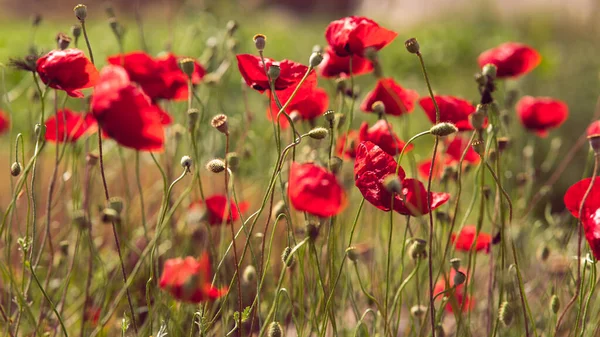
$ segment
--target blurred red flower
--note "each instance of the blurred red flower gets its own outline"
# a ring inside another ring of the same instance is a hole
[[[363,56],[366,48],[372,48],[376,50],[380,50],[393,41],[398,34],[382,27],[381,27],[374,21],[365,17],[354,16],[350,16],[331,22],[326,29],[325,36],[328,43],[338,56],[358,55]]]
[[[488,64],[494,64],[497,68],[497,78],[504,78],[517,77],[528,73],[538,66],[541,61],[541,57],[537,51],[528,45],[512,42],[506,42],[494,48],[485,51],[479,55],[478,60],[479,66],[482,67]]]
[[[516,106],[517,113],[524,127],[529,130],[535,132],[538,136],[543,137],[547,136],[549,129],[557,128],[559,126],[567,119],[569,114],[568,107],[563,101],[558,100],[548,97],[539,97],[525,96],[519,100]]]
[[[329,99],[326,91],[322,89],[317,88],[310,84],[303,84],[291,101],[285,110],[288,115],[292,115],[293,112],[297,113],[302,120],[312,120],[322,115],[326,110],[329,104]],[[281,104],[284,105],[289,99],[295,89],[295,86],[275,92]],[[271,106],[267,116],[269,120],[275,119],[280,109],[278,107],[274,98],[270,94],[270,90],[268,90],[269,95],[271,98]],[[280,124],[282,129],[288,128],[289,124],[287,118],[282,114],[279,119]]]
[[[160,288],[168,292],[175,298],[185,302],[198,303],[217,299],[227,293],[228,289],[225,287],[218,289],[211,285],[212,272],[209,258],[207,253],[203,253],[199,259],[192,257],[169,259],[165,261],[163,271],[159,283]]]
[[[373,71],[373,66],[371,62],[365,58],[358,56],[352,56],[352,71],[350,71],[350,56],[339,56],[336,54],[331,46],[327,46],[326,50],[323,56],[323,59],[318,69],[319,75],[326,78],[341,77],[346,77],[352,75],[361,75]]]
[[[260,57],[249,54],[238,54],[237,57],[239,70],[247,85],[261,93],[270,88],[268,77],[265,71],[265,65],[267,72],[271,65],[278,64],[280,68],[280,72],[279,76],[275,81],[274,86],[275,90],[283,90],[291,87],[295,88],[308,71],[308,67],[298,63],[289,60],[285,60],[278,62],[268,58],[264,58],[265,62],[264,67]],[[304,83],[307,87],[316,86],[316,73],[311,71]]]
[[[103,68],[91,102],[91,108],[95,118],[108,136],[124,146],[144,151],[151,151],[162,150],[164,145],[164,134],[163,123],[165,112],[151,103],[150,99],[136,86],[132,84],[124,68],[118,66],[110,65]]]
[[[444,295],[450,298],[447,303],[445,309],[446,311],[451,313],[453,312],[452,303],[452,299],[456,300],[456,304],[461,307],[463,312],[466,312],[473,308],[474,304],[473,299],[466,295],[465,290],[465,284],[469,283],[469,278],[467,275],[467,280],[462,284],[457,285],[454,289],[449,291],[443,295],[438,296],[437,299],[440,300]],[[456,270],[453,267],[450,271],[449,280],[449,284],[450,288],[446,288],[446,283],[443,279],[438,281],[435,286],[433,292],[435,296],[441,293],[446,290],[451,288],[455,285],[454,282],[455,275],[457,274]],[[460,267],[459,271],[466,274],[466,271]]]
[[[3,133],[8,130],[10,125],[10,121],[8,117],[4,112],[0,110],[0,134]]]
[[[122,55],[120,54],[108,57],[108,61],[110,64],[123,66],[127,72],[131,80],[139,84],[147,95],[154,101],[159,99],[178,100],[184,100],[188,99],[188,77],[180,69],[178,65],[178,57],[171,53],[165,55],[154,59],[145,52],[136,51]],[[195,62],[195,67],[192,77],[192,84],[199,84],[206,72],[204,68],[197,62]]]
[[[467,150],[463,162],[463,166],[470,164],[475,164],[479,162],[480,158],[470,145],[469,139],[456,134],[451,140],[444,138],[445,150],[443,154],[437,157],[433,175],[435,177],[441,177],[446,166],[453,165],[459,163],[463,152]],[[420,176],[424,178],[428,178],[431,165],[431,158],[429,158],[424,160],[419,164],[418,169]]]
[[[492,236],[489,234],[481,232],[477,234],[476,227],[471,225],[466,225],[458,234],[452,233],[451,240],[454,244],[457,250],[469,252],[473,243],[475,240],[475,244],[474,248],[476,252],[483,251],[489,254],[490,250],[492,241]]]
[[[294,161],[291,166],[288,182],[288,193],[291,203],[297,210],[306,212],[310,214],[322,217],[328,217],[336,215],[342,211],[346,204],[346,197],[345,192],[334,175],[323,168],[311,163],[300,164]]]
[[[365,112],[373,112],[372,106],[374,102],[381,101],[385,107],[385,112],[387,115],[400,116],[406,113],[410,113],[414,108],[414,104],[418,96],[416,91],[409,89],[404,89],[391,78],[387,78],[378,80],[374,90],[368,93],[361,105],[361,110]]]
[[[52,142],[62,142],[65,140],[68,142],[75,142],[84,135],[96,132],[97,128],[97,124],[92,114],[85,114],[76,113],[66,108],[62,110],[59,110],[56,115],[53,115],[45,121],[46,130],[45,135],[45,140]],[[57,136],[57,128],[58,130],[58,139]]]
[[[588,127],[586,131],[587,135],[588,138],[595,137],[600,137],[600,120],[598,120],[593,122],[588,126]]]
[[[360,142],[359,137],[359,133],[355,130],[349,130],[348,134],[341,134],[338,138],[336,142],[336,154],[344,159],[354,159],[356,156],[356,150]]]
[[[592,187],[584,202],[581,212],[581,220],[586,238],[596,259],[600,259],[600,177],[594,178]],[[592,182],[592,178],[586,178],[572,185],[567,191],[564,196],[564,202],[566,207],[574,217],[579,217],[581,204],[586,193]]]
[[[452,96],[446,96],[434,95],[435,99],[438,105],[440,112],[440,122],[449,122],[454,124],[460,131],[473,130],[469,120],[469,115],[475,112],[475,107],[466,100]],[[425,97],[420,99],[419,103],[430,121],[434,124],[436,123],[436,113],[433,101],[430,97]]]
[[[244,201],[237,204],[231,199],[229,206],[231,209],[231,215],[227,203],[227,197],[224,195],[214,195],[209,197],[205,201],[209,224],[214,226],[232,222],[238,220],[240,217],[240,212],[243,213],[247,211],[249,207],[249,203]],[[203,203],[200,200],[190,204],[189,208],[202,207]]]
[[[380,147],[383,150],[390,155],[394,156],[400,153],[406,144],[393,132],[390,125],[384,120],[382,119],[376,122],[373,126],[369,127],[367,122],[363,122],[359,130],[359,139],[361,142],[365,141],[369,141]],[[414,147],[410,143],[405,151],[409,151]]]
[[[64,90],[69,96],[79,98],[84,97],[79,89],[89,88],[94,86],[99,76],[98,71],[88,58],[84,55],[83,51],[76,49],[66,49],[64,50],[54,50],[43,56],[37,60],[37,71],[43,83],[54,89]]]
[[[395,175],[396,171],[397,163],[393,158],[379,147],[368,141],[359,143],[354,168],[355,180],[355,184],[362,194],[364,198],[376,207],[384,211],[390,211],[392,204],[392,194],[385,189],[384,181],[388,175]],[[393,205],[395,211],[404,215],[412,215],[416,216],[429,213],[429,207],[427,207],[427,191],[421,182],[415,179],[405,178],[405,173],[401,167],[398,172],[398,178],[402,184],[402,190],[403,198],[395,193]],[[448,193],[431,192],[430,198],[432,211],[449,200],[450,196]]]

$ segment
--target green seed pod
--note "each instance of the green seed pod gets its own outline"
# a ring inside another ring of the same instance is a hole
[[[430,128],[430,133],[435,136],[439,136],[442,137],[450,135],[454,133],[458,132],[458,129],[454,124],[446,122],[442,122],[435,125]]]
[[[291,253],[292,253],[292,248],[288,246],[288,247],[285,248],[282,254],[282,260],[286,266],[288,268],[293,266],[294,262],[295,262],[294,257]],[[291,255],[291,257],[290,259],[290,255]]]
[[[506,327],[510,326],[513,320],[514,316],[514,308],[509,302],[505,301],[501,304],[498,314],[499,315],[499,319]]]
[[[550,301],[550,307],[553,313],[556,314],[557,314],[560,309],[560,301],[559,297],[555,294],[553,294]]]
[[[268,332],[268,337],[282,337],[283,335],[282,329],[281,325],[277,322],[273,322],[269,325]]]
[[[325,138],[328,136],[329,132],[328,130],[322,127],[316,127],[308,132],[309,137],[320,140]]]

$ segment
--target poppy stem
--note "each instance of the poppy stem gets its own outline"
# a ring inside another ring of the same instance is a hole
[[[90,42],[87,34],[87,30],[85,24],[85,20],[80,20],[81,27],[89,54],[90,58],[90,60],[94,65],[94,58]]]

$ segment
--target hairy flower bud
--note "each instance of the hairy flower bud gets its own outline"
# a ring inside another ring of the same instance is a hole
[[[22,167],[20,163],[18,162],[14,162],[11,166],[10,171],[12,176],[14,177],[18,176],[21,172],[22,171]]]
[[[194,130],[199,117],[199,110],[197,109],[192,108],[187,111],[188,121],[188,130],[190,131]]]
[[[507,301],[504,301],[501,305],[498,312],[498,316],[500,321],[506,326],[510,326],[513,320],[514,316],[514,309],[512,305]]]
[[[405,41],[405,46],[407,50],[409,53],[418,54],[420,51],[420,46],[416,38],[411,38]]]
[[[477,139],[473,141],[471,145],[474,151],[480,155],[481,156],[483,156],[485,152],[485,145],[483,141]]]
[[[272,63],[269,67],[267,71],[267,73],[270,79],[274,81],[275,80],[279,77],[280,73],[280,67],[279,63]]]
[[[246,283],[254,283],[255,280],[256,282],[257,274],[256,269],[253,265],[249,265],[244,269],[243,274],[243,281]]]
[[[391,193],[401,194],[402,192],[403,186],[402,188],[402,183],[397,175],[393,174],[387,176],[384,180],[383,184],[386,190]]]
[[[326,138],[328,136],[329,132],[326,128],[320,127],[316,127],[308,132],[308,136],[314,139],[318,139],[318,140]]]
[[[348,258],[349,259],[354,262],[355,262],[359,259],[359,255],[357,251],[356,247],[352,246],[346,249],[346,254]]]
[[[281,325],[277,322],[271,322],[268,329],[268,337],[282,337],[283,335],[282,329]]]
[[[427,307],[423,305],[416,305],[412,307],[411,306],[410,312],[412,316],[418,319],[422,319],[424,317],[427,312]]]
[[[309,64],[311,68],[315,68],[321,63],[323,59],[323,55],[319,52],[313,52],[310,57],[309,60]]]
[[[343,162],[343,160],[339,157],[335,156],[331,158],[329,162],[329,166],[332,173],[337,174],[340,170],[342,166]]]
[[[193,161],[191,157],[186,155],[187,156],[183,156],[180,161],[181,166],[188,172],[189,172],[192,165]]]
[[[234,20],[229,20],[226,25],[227,35],[229,36],[233,36],[238,29],[239,27],[238,23]]]
[[[111,208],[105,208],[102,212],[101,216],[102,222],[107,223],[118,221],[120,218],[119,214],[115,209]]]
[[[463,284],[466,280],[466,276],[463,272],[459,271],[457,271],[454,276],[453,280],[454,284],[454,286],[457,286]]]
[[[225,163],[220,159],[214,159],[210,161],[206,164],[207,171],[208,170],[214,173],[219,173],[224,171],[225,169]]]
[[[457,272],[458,272],[461,265],[461,259],[459,258],[452,258],[450,261],[450,263],[453,269]]]
[[[442,122],[437,124],[436,124],[430,128],[430,133],[435,136],[439,136],[442,137],[450,135],[454,133],[458,132],[458,129],[454,124],[446,122]]]
[[[119,214],[121,213],[124,207],[124,202],[122,198],[118,197],[111,197],[108,201],[108,208],[110,208],[114,210]]]
[[[560,309],[560,301],[559,297],[555,294],[553,294],[550,301],[550,307],[553,313],[556,314],[557,314]]]
[[[411,257],[411,258],[415,260],[420,258],[424,258],[428,255],[426,250],[427,246],[427,242],[425,240],[416,238],[412,239],[412,243],[409,245],[408,252]]]
[[[285,265],[289,268],[289,267],[293,266],[295,260],[293,255],[291,255],[292,251],[292,248],[288,246],[288,247],[285,248],[282,254],[282,260]]]
[[[496,77],[497,71],[497,67],[493,64],[487,64],[483,66],[482,70],[482,74],[492,79],[495,79]]]
[[[371,107],[374,113],[375,113],[380,116],[385,114],[385,106],[383,102],[381,101],[375,101],[372,105]]]
[[[65,34],[63,33],[59,33],[56,38],[57,45],[58,49],[63,50],[67,49],[68,48],[71,41],[71,38]]]
[[[228,166],[232,171],[236,171],[239,168],[240,164],[240,157],[238,153],[236,152],[228,152],[226,156],[226,161]]]

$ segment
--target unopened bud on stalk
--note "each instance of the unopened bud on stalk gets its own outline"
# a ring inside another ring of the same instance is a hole
[[[403,188],[402,183],[397,175],[393,174],[387,176],[384,180],[383,184],[386,190],[391,193],[401,194]]]
[[[192,130],[195,128],[197,121],[199,117],[199,110],[197,109],[192,108],[187,111],[188,121],[188,130]]]
[[[255,267],[251,265],[249,265],[244,269],[243,274],[243,281],[246,283],[253,283],[256,279],[257,273]]]
[[[371,107],[372,111],[378,115],[381,116],[385,114],[385,106],[383,102],[381,101],[377,101],[373,103]]]
[[[335,120],[335,111],[333,110],[327,110],[326,112],[325,110],[324,116],[325,120],[329,122],[330,126],[331,127],[332,127]]]
[[[472,142],[472,146],[473,150],[477,153],[482,157],[484,156],[485,152],[485,145],[483,141],[477,139]]]
[[[420,51],[420,46],[416,38],[411,38],[405,41],[405,46],[407,50],[409,53],[418,54]]]
[[[193,161],[191,157],[186,155],[187,156],[183,156],[180,161],[181,166],[188,172],[189,172],[191,167],[193,163]]]
[[[292,251],[292,248],[288,246],[288,247],[285,248],[282,254],[282,260],[286,267],[291,267],[294,263],[294,257],[295,256],[291,255]]]
[[[108,201],[108,208],[110,208],[114,210],[119,214],[121,213],[124,207],[124,202],[122,198],[118,197],[111,197]]]
[[[461,265],[461,259],[459,258],[452,258],[450,261],[450,263],[453,269],[457,272],[458,272]]]
[[[493,64],[487,64],[483,66],[482,70],[482,74],[492,79],[495,79],[497,74],[497,67]]]
[[[454,133],[458,132],[458,129],[454,124],[446,122],[442,122],[437,124],[436,124],[430,128],[430,133],[435,136],[439,136],[442,137],[450,135]]]
[[[376,49],[372,47],[369,47],[364,50],[364,54],[365,58],[375,64],[377,63],[378,55],[377,49]]]
[[[336,156],[335,156],[331,158],[329,162],[330,169],[332,173],[337,174],[340,170],[342,166],[343,160],[340,158]]]
[[[14,162],[11,166],[10,171],[12,176],[14,177],[18,176],[21,172],[22,171],[22,167],[20,163],[18,162]]]
[[[116,16],[114,9],[109,2],[105,7],[105,12],[107,16],[107,17],[112,18]]]
[[[498,146],[498,150],[501,152],[505,150],[509,147],[510,143],[510,139],[507,137],[499,137],[497,138]]]
[[[63,50],[67,49],[68,48],[71,41],[71,38],[66,35],[67,34],[62,33],[58,33],[56,39],[58,49]]]
[[[349,260],[353,261],[354,262],[358,261],[359,257],[359,253],[357,251],[356,247],[352,246],[346,249],[346,254]]]
[[[338,92],[345,93],[347,89],[348,85],[348,82],[346,78],[339,78],[337,79],[336,80],[336,89]]]
[[[180,60],[179,61],[179,67],[182,71],[182,72],[188,76],[188,78],[191,78],[194,72],[195,68],[195,63],[193,59],[191,58],[184,58]]]
[[[465,283],[466,279],[466,275],[462,272],[461,271],[457,271],[454,276],[453,280],[454,284],[455,287]]]
[[[85,215],[85,211],[81,209],[73,211],[73,212],[71,217],[74,224],[80,229],[85,229],[89,226],[87,226],[87,221]]]
[[[469,116],[469,120],[472,127],[477,130],[482,130],[484,127],[486,118],[484,114],[481,113],[476,111],[470,115]]]
[[[224,171],[225,169],[225,163],[220,159],[214,159],[210,161],[206,164],[207,171],[208,170],[214,173],[219,173]]]
[[[268,329],[268,337],[282,337],[283,335],[281,325],[277,322],[271,322]]]
[[[437,324],[435,328],[436,334],[437,337],[446,337],[446,334],[444,329],[442,325],[441,324]]]
[[[97,164],[99,157],[98,153],[94,151],[95,152],[89,152],[86,156],[86,163],[91,166],[95,166]]]
[[[319,233],[319,229],[316,224],[309,222],[306,226],[306,235],[312,243],[313,242],[314,242],[318,236]]]
[[[413,317],[418,319],[422,319],[425,315],[427,312],[427,307],[423,305],[416,305],[412,307],[411,306],[410,312]]]
[[[226,154],[226,161],[228,165],[228,166],[232,171],[236,171],[239,167],[240,163],[240,157],[237,152],[231,152]]]
[[[556,314],[557,314],[560,309],[560,301],[559,297],[555,294],[553,294],[550,301],[550,307],[553,313]]]
[[[82,4],[79,4],[74,7],[74,13],[78,20],[82,22],[85,21],[85,20],[87,16],[87,8],[86,6]]]
[[[311,68],[315,68],[321,63],[323,59],[323,55],[319,52],[313,52],[310,57],[309,60],[309,64]]]
[[[234,20],[229,20],[226,25],[227,35],[232,36],[233,36],[239,27],[238,23]]]
[[[123,34],[123,30],[116,17],[111,17],[108,22],[110,27],[113,32],[114,35],[119,39],[121,39]]]
[[[484,77],[482,73],[476,73],[474,76],[475,82],[480,85],[484,85],[486,82],[486,80],[485,75]]]
[[[318,139],[318,140],[326,138],[328,136],[329,132],[326,128],[320,127],[316,127],[308,132],[308,136],[314,139]]]
[[[317,44],[313,46],[312,51],[314,53],[323,53],[323,49],[321,45]]]
[[[73,25],[71,28],[71,33],[73,36],[75,40],[75,42],[76,44],[78,39],[81,35],[81,26],[77,24],[78,25]]]
[[[408,249],[408,252],[412,259],[417,260],[415,259],[424,258],[427,256],[426,246],[427,248],[427,242],[424,240],[416,238],[417,239],[412,239],[412,243],[410,245]]]
[[[512,305],[507,301],[504,301],[501,305],[499,309],[498,316],[500,321],[506,326],[510,326],[513,320],[514,316],[514,309]]]
[[[102,222],[107,223],[109,223],[117,221],[121,218],[120,217],[118,213],[115,209],[109,208],[105,208],[102,212],[101,216]]]
[[[588,127],[586,133],[587,133],[587,137],[591,147],[595,154],[596,155],[600,155],[600,120],[591,123]]]
[[[256,34],[255,36],[254,34],[253,40],[255,44],[256,49],[259,51],[263,51],[266,45],[266,36],[262,34]]]
[[[228,126],[228,119],[226,115],[222,114],[217,114],[219,115],[214,116],[211,121],[211,126],[216,129],[220,132],[227,135],[229,133]]]
[[[286,214],[286,206],[284,201],[283,200],[279,200],[273,207],[272,212],[273,219],[277,219],[280,215],[285,214]]]
[[[269,66],[267,73],[270,79],[274,81],[275,80],[279,77],[280,73],[280,67],[279,63],[274,63]]]

